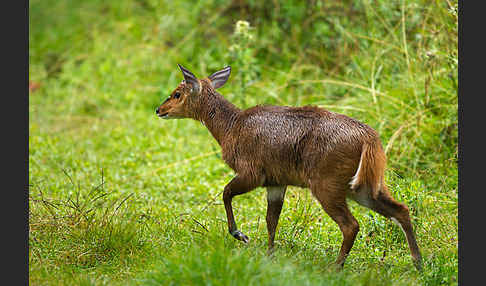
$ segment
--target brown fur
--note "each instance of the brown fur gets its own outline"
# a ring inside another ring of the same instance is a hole
[[[351,184],[351,188],[354,190],[358,190],[361,188],[366,188],[371,190],[373,198],[377,198],[379,192],[383,189],[384,183],[384,172],[386,165],[386,157],[380,141],[377,137],[375,139],[369,142],[365,142],[362,147],[361,157],[360,159],[361,165],[356,175],[357,176],[356,181]]]
[[[210,78],[189,82],[183,82],[176,88],[169,99],[156,110],[159,116],[167,114],[169,118],[190,118],[200,121],[205,125],[222,148],[223,160],[237,173],[236,177],[224,188],[223,199],[227,215],[229,232],[237,239],[248,242],[248,237],[238,230],[235,222],[231,203],[234,196],[246,193],[260,186],[270,188],[268,194],[267,225],[269,236],[269,249],[272,250],[276,227],[283,203],[286,186],[290,185],[309,188],[327,213],[339,226],[343,234],[343,243],[336,263],[342,267],[359,230],[359,224],[348,209],[346,198],[350,198],[365,206],[370,208],[389,218],[394,218],[399,222],[405,232],[416,267],[420,269],[421,257],[414,237],[407,207],[392,199],[384,182],[384,174],[386,159],[378,134],[370,127],[352,118],[317,107],[257,106],[242,111],[214,90]],[[176,91],[181,94],[180,99],[173,98]],[[361,160],[361,169],[357,172]],[[350,184],[356,174],[356,180]]]

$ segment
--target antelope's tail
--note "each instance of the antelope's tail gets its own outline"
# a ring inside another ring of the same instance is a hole
[[[359,188],[366,187],[375,199],[384,186],[384,172],[386,165],[386,156],[379,139],[375,139],[363,144],[359,165],[356,173],[353,177],[350,183],[352,190],[358,190]]]

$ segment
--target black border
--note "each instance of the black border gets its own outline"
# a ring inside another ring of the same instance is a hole
[[[0,24],[2,32],[1,43],[1,66],[3,70],[1,79],[2,87],[0,120],[2,124],[1,134],[2,152],[2,162],[4,166],[2,170],[2,183],[1,188],[2,196],[0,216],[2,220],[2,252],[3,264],[1,281],[13,285],[28,285],[29,281],[28,254],[28,238],[29,234],[28,217],[28,163],[29,115],[28,78],[29,70],[28,37],[29,1],[8,1],[2,2]]]
[[[486,224],[484,220],[485,216],[482,210],[486,209],[484,205],[486,194],[483,186],[479,186],[485,174],[481,163],[484,164],[482,153],[486,142],[482,137],[485,130],[484,106],[477,101],[483,99],[485,91],[484,82],[486,82],[483,62],[486,46],[483,40],[485,23],[484,9],[480,5],[483,1],[474,1],[458,0],[458,7],[458,57],[459,61],[458,76],[458,130],[459,134],[458,149],[458,199],[459,203],[458,210],[459,225],[458,230],[459,241],[458,250],[458,285],[475,285],[483,276],[483,253],[485,237],[483,231]],[[469,132],[470,137],[465,136]]]
[[[6,274],[1,280],[13,285],[29,285],[28,253],[29,225],[29,211],[28,206],[29,184],[28,168],[29,156],[28,150],[29,134],[29,94],[28,89],[29,67],[29,0],[22,1],[9,1],[3,2],[1,22],[2,32],[2,82],[2,105],[1,120],[3,124],[2,132],[3,170],[3,177],[1,190],[4,195],[0,216],[4,225],[2,229],[3,247],[3,269],[2,273]]]

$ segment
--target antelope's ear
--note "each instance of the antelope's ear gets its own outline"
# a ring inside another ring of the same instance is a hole
[[[200,85],[199,81],[195,75],[187,69],[182,66],[183,65],[178,64],[179,67],[184,77],[185,82],[191,85],[193,89],[193,93],[199,93],[200,89]]]
[[[212,74],[209,78],[211,81],[212,86],[215,90],[216,89],[220,87],[223,86],[230,76],[231,68],[232,67],[228,66],[227,67]]]

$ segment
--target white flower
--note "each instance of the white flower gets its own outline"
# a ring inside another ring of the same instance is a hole
[[[250,23],[246,21],[242,20],[238,20],[240,21],[237,21],[235,29],[235,34],[248,34],[248,32],[250,28]]]

